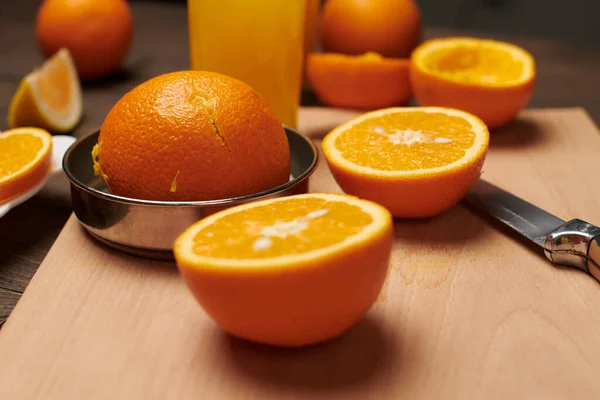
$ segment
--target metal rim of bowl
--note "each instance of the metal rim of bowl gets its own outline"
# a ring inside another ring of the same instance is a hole
[[[313,158],[308,168],[298,176],[281,185],[275,187],[264,191],[248,195],[222,199],[201,201],[161,201],[137,199],[120,196],[98,190],[80,181],[70,169],[68,163],[70,156],[74,149],[89,137],[99,133],[99,129],[95,130],[88,134],[79,138],[68,148],[63,157],[62,164],[63,169],[70,183],[79,189],[87,192],[95,196],[111,201],[125,204],[145,206],[194,207],[226,205],[232,203],[244,202],[259,199],[266,196],[283,191],[307,179],[317,168],[319,161],[318,150],[312,141],[307,137],[299,132],[284,125],[286,136],[288,131],[296,135],[306,142],[310,147],[313,153]]]

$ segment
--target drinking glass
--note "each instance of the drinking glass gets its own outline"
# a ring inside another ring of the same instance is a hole
[[[191,68],[221,73],[240,80],[250,85],[257,91],[271,104],[280,120],[289,127],[296,128],[302,82],[303,42],[305,15],[305,0],[188,0],[188,16]]]

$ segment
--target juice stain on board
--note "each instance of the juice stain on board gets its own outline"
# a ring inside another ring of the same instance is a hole
[[[439,247],[436,246],[428,248],[407,248],[397,251],[393,259],[390,271],[390,275],[397,275],[401,277],[406,286],[414,284],[427,289],[437,288],[446,282],[454,274],[463,248]],[[388,280],[392,277],[388,275]]]
[[[462,252],[462,248],[447,248],[433,247],[428,249],[413,249],[409,248],[394,250],[392,258],[390,262],[390,268],[377,300],[377,303],[381,303],[386,302],[389,286],[394,284],[389,282],[395,280],[398,275],[406,286],[414,284],[426,289],[432,289],[437,288],[449,280],[450,277],[454,274]]]

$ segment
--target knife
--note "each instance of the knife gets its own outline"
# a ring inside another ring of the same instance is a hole
[[[473,186],[464,199],[468,203],[503,223],[542,248],[546,257],[553,263],[579,269],[589,274],[600,281],[600,228],[580,219],[573,219],[567,222],[549,213],[490,183],[480,179]]]

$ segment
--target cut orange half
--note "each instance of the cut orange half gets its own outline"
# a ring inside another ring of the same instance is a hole
[[[388,211],[380,205],[343,194],[304,194],[277,199],[261,201],[231,208],[209,216],[188,228],[175,242],[174,253],[178,267],[185,281],[202,307],[223,329],[231,334],[248,340],[281,346],[302,346],[327,340],[340,335],[361,319],[378,297],[387,272],[393,237],[392,218]]]
[[[34,126],[56,132],[68,132],[76,126],[82,116],[82,98],[80,84],[73,61],[67,49],[61,49],[38,69],[27,75],[21,82],[12,100],[9,110],[8,123],[10,127]]]
[[[448,209],[457,203],[480,176],[482,166],[488,149],[489,135],[486,125],[477,117],[459,110],[436,107],[414,107],[410,108],[391,108],[370,112],[346,122],[326,135],[322,144],[324,154],[333,175],[339,185],[346,193],[377,202],[388,208],[395,217],[417,218],[434,216]]]
[[[491,40],[472,38],[444,38],[430,40],[420,45],[411,55],[411,82],[416,99],[421,106],[442,106],[462,109],[480,117],[491,128],[502,126],[514,118],[518,111],[527,104],[533,93],[536,75],[534,58],[525,50],[513,44]]]
[[[407,105],[411,98],[411,94],[409,78],[409,60],[397,58],[384,58],[375,53],[368,53],[358,56],[354,56],[332,53],[312,53],[307,56],[307,75],[318,98],[329,106],[362,110],[373,110],[386,107]]]
[[[36,128],[15,128],[0,133],[0,204],[7,202],[37,185],[41,182],[48,173],[51,167],[52,137],[47,131]]]

